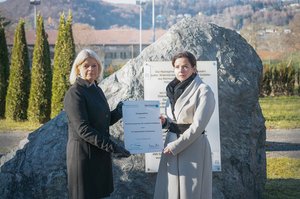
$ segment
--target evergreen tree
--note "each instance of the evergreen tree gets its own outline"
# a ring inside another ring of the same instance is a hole
[[[14,42],[12,50],[10,70],[9,83],[7,91],[6,102],[6,108],[5,115],[7,119],[11,119],[17,121],[19,121],[27,119],[27,114],[28,102],[30,83],[30,73],[28,52],[26,39],[24,27],[25,23],[23,19],[20,19],[15,32],[14,38]]]
[[[66,50],[65,52],[67,64],[69,64],[69,69],[72,69],[71,68],[72,64],[75,58],[75,47],[73,35],[72,28],[72,23],[73,19],[71,11],[69,11],[69,13],[68,17],[66,21]],[[70,70],[68,72],[68,78],[69,80],[69,76]]]
[[[51,110],[51,118],[55,117],[63,108],[63,102],[64,96],[66,92],[70,85],[69,82],[69,78],[71,67],[75,54],[75,48],[72,31],[72,16],[70,11],[67,22],[63,13],[61,14],[57,40],[55,45],[54,56],[54,63],[53,72],[52,87]]]
[[[49,45],[47,40],[46,35],[44,28],[43,19],[41,15],[37,15],[37,20],[36,39],[33,53],[33,57],[31,73],[31,83],[29,99],[28,116],[28,120],[35,122],[43,123],[47,122],[50,118],[51,106],[51,76],[52,78],[51,71],[51,65]]]
[[[4,24],[0,23],[0,118],[4,118],[5,114],[5,100],[7,91],[9,72],[9,65],[8,52],[5,34]]]
[[[297,92],[300,97],[300,69],[298,65],[296,76],[296,79],[298,87]]]

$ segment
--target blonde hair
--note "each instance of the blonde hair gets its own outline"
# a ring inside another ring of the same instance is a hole
[[[99,69],[99,73],[97,77],[97,81],[99,82],[102,80],[103,76],[103,69],[100,58],[98,56],[95,52],[89,49],[84,49],[80,51],[75,59],[73,64],[72,67],[70,74],[69,80],[71,84],[71,85],[75,83],[76,79],[79,75],[79,71],[78,67],[88,58],[92,58],[95,59],[98,65]]]

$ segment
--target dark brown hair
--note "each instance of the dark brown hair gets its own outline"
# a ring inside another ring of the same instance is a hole
[[[195,56],[191,53],[187,51],[182,51],[184,52],[177,53],[174,57],[173,55],[172,61],[172,65],[174,68],[174,65],[175,61],[179,58],[187,58],[192,66],[192,67],[196,67],[196,61],[197,63]]]

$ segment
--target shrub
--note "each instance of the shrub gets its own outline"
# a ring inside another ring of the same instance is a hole
[[[273,95],[271,96],[290,95],[294,95],[296,85],[299,78],[296,76],[300,75],[297,72],[295,63],[294,63],[290,61],[289,63],[285,63],[283,62],[271,65],[265,64],[264,67],[263,76],[261,81],[260,94],[262,96],[266,96]],[[298,93],[299,95],[299,90]]]
[[[270,65],[265,65],[263,71],[263,76],[261,84],[261,92],[260,90],[261,96],[268,96],[270,95],[272,91],[271,84],[272,76],[272,72],[269,66]]]

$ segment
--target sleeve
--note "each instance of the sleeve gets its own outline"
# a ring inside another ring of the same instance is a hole
[[[69,122],[69,128],[71,127],[82,139],[89,143],[98,147],[99,148],[108,152],[114,152],[116,147],[116,144],[106,136],[103,136],[104,134],[98,132],[98,131],[91,127],[88,117],[86,106],[86,102],[85,98],[82,93],[78,90],[74,89],[71,88],[66,94],[64,101],[64,106]]]
[[[170,127],[170,123],[172,123],[167,119],[169,118],[165,118],[165,121],[163,125],[162,123],[162,129],[168,129]]]
[[[115,110],[111,111],[111,116],[110,125],[113,125],[114,124],[122,118],[122,114],[116,109],[118,108],[114,109]]]
[[[173,155],[176,155],[182,151],[195,141],[196,139],[202,135],[202,133],[205,129],[213,113],[215,106],[215,102],[214,95],[210,88],[207,86],[200,92],[199,99],[199,103],[197,103],[195,111],[193,118],[193,121],[191,125],[178,139],[170,143],[166,146],[170,148]]]

